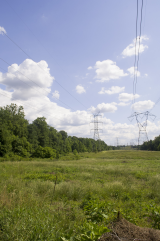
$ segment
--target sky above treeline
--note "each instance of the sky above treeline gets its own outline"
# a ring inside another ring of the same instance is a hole
[[[48,124],[59,130],[65,130],[69,135],[92,138],[94,133],[92,129],[94,128],[92,114],[100,113],[99,121],[104,123],[99,123],[100,133],[100,138],[110,145],[115,145],[118,141],[121,145],[133,143],[137,144],[139,130],[135,118],[131,121],[127,118],[135,112],[142,112],[149,111],[156,116],[156,120],[149,118],[147,129],[149,140],[160,134],[160,117],[159,112],[160,104],[158,100],[160,96],[159,79],[160,72],[159,63],[159,51],[160,35],[158,30],[160,1],[143,0],[142,23],[140,36],[141,8],[142,0],[139,0],[137,26],[137,42],[136,34],[137,1],[117,0],[48,0],[20,1],[2,0],[0,6],[0,107],[14,103],[24,106],[26,118],[31,122],[38,117],[45,116]],[[134,68],[135,60],[135,53],[137,61],[139,57],[138,69]],[[136,73],[138,79],[134,82]],[[139,120],[145,121],[145,117]],[[137,46],[135,51],[135,41]]]

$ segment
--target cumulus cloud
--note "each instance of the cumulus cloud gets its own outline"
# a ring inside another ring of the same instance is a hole
[[[93,78],[97,79],[96,82],[106,82],[112,79],[118,79],[122,77],[129,75],[126,73],[116,65],[116,62],[112,62],[114,61],[108,59],[108,60],[101,61],[97,61],[94,68],[96,69],[96,76]]]
[[[50,70],[46,61],[41,61],[37,63],[30,59],[25,59],[20,65],[16,64],[12,64],[8,69],[8,73],[0,73],[0,84],[1,84],[5,85],[7,90],[11,91],[13,90],[12,96],[12,100],[26,100],[29,98],[36,96],[48,95],[48,92],[49,94],[51,90],[50,88],[54,79],[54,77],[50,75]]]
[[[102,87],[101,91],[98,92],[98,94],[109,94],[110,95],[119,93],[124,91],[125,89],[125,87],[113,86],[112,87],[108,89],[108,90],[103,87]]]
[[[13,103],[24,106],[24,110],[26,115],[26,119],[27,119],[31,122],[38,117],[45,116],[48,124],[52,126],[58,130],[64,130],[70,135],[92,138],[93,134],[91,136],[89,127],[90,119],[90,114],[86,111],[82,111],[78,110],[73,112],[69,109],[60,106],[56,103],[50,100],[47,95],[48,92],[43,95],[39,94],[35,95],[35,93],[32,95],[29,94],[26,98],[17,99],[13,101],[13,95],[23,84],[19,81],[22,75],[16,71],[20,68],[20,65],[16,65],[17,70],[13,68],[11,72],[9,70],[6,74],[0,73],[0,81],[5,80],[5,84],[2,85],[8,86],[8,90],[0,89],[0,105],[3,106],[9,105]],[[109,119],[108,119],[102,114],[102,122],[106,124],[103,127],[103,133],[100,133],[100,138],[108,144],[114,144],[114,139],[118,136],[120,144],[125,144],[131,139],[137,138],[138,134],[138,130],[136,122],[133,126],[133,123],[129,124],[123,123],[116,123]],[[51,82],[49,84],[44,81],[41,82],[41,74],[44,74],[44,72],[38,72],[40,76],[37,77],[37,72],[37,68],[29,69],[27,68],[25,73],[32,74],[32,76],[35,76],[35,81],[40,81],[36,83],[38,83],[43,87],[49,89],[53,81],[53,77],[49,73],[48,64],[47,66],[45,79]],[[94,107],[90,107],[96,112],[101,111],[101,113],[115,112],[120,104],[114,103],[102,103]],[[160,131],[160,125],[155,123],[149,123],[147,129],[149,132],[149,137],[154,138]],[[17,79],[13,76],[12,71],[15,71]],[[11,76],[13,78],[13,82],[11,86]],[[30,92],[30,88],[25,90]],[[44,63],[40,61],[43,67]],[[23,87],[21,91],[24,91]],[[24,71],[26,70],[22,68]],[[38,71],[40,71],[39,67]],[[34,88],[34,82],[33,85]]]
[[[27,118],[30,122],[39,117],[45,116],[48,124],[52,126],[58,130],[65,130],[69,135],[83,137],[93,138],[93,132],[90,134],[89,124],[91,120],[90,115],[85,111],[79,111],[71,112],[70,110],[60,106],[56,103],[52,102],[47,96],[35,96],[37,97],[32,97],[27,100],[23,100],[13,101],[18,105],[24,106],[24,110]],[[128,124],[124,123],[114,122],[112,120],[108,119],[102,114],[102,117],[101,121],[106,125],[103,125],[103,133],[100,133],[100,138],[110,145],[115,145],[116,139],[118,136],[119,144],[125,144],[130,143],[130,139],[138,139],[138,130],[137,123],[134,121]],[[150,140],[151,137],[153,139],[160,131],[160,123],[152,122],[148,121],[147,132]],[[12,98],[12,93],[5,90],[0,89],[0,100],[1,106],[9,105],[13,103]],[[112,105],[116,107],[116,103],[111,103]],[[109,108],[104,109],[108,112]],[[101,126],[98,127],[101,128]]]
[[[6,34],[7,34],[6,30],[4,28],[0,26],[0,34],[3,34],[1,35]]]
[[[134,72],[135,72],[135,75],[136,73],[138,78],[140,76],[140,72],[138,71],[137,70],[137,66],[134,71],[134,69],[134,68],[135,67],[131,67],[127,69],[131,76],[132,78],[134,76]]]
[[[81,85],[77,85],[76,88],[76,92],[79,94],[85,93],[86,92],[85,88]]]
[[[131,102],[127,103],[123,102],[119,102],[118,105],[121,106],[128,106],[130,103]]]
[[[102,103],[97,105],[97,107],[93,107],[93,106],[90,108],[89,109],[92,113],[95,112],[99,112],[103,113],[110,112],[112,113],[116,111],[117,109],[116,105],[118,104],[114,102],[110,103]]]
[[[12,101],[12,92],[9,92],[5,90],[0,89],[0,100],[1,106],[3,106],[11,104],[11,103],[15,103],[19,106],[20,105],[24,106],[26,117],[30,122],[39,117],[45,116],[47,119],[47,123],[53,126],[53,125],[57,128],[63,129],[63,128],[68,131],[68,126],[72,126],[88,125],[90,122],[90,113],[89,115],[87,111],[80,111],[78,110],[74,112],[71,112],[71,110],[60,106],[56,103],[51,101],[47,96],[40,96],[32,97],[26,100],[18,100]]]
[[[145,100],[147,101],[140,101],[133,104],[132,107],[135,111],[143,111],[147,110],[152,109],[155,103],[150,100]]]
[[[90,66],[86,69],[90,70],[93,69],[93,68],[94,67]]]
[[[55,90],[53,94],[52,92],[52,97],[58,99],[59,99],[60,96],[59,91]]]
[[[119,101],[124,102],[132,101],[134,97],[136,99],[140,97],[140,95],[136,94],[135,95],[127,93],[122,93],[120,94],[119,95]]]
[[[136,37],[131,44],[130,44],[123,50],[122,54],[123,58],[128,57],[135,55],[135,45]],[[140,53],[144,52],[144,50],[149,48],[148,47],[147,45],[144,45],[144,41],[147,41],[148,39],[148,37],[146,36],[141,36],[140,43],[140,48],[139,45],[139,37],[137,37],[137,44],[136,51],[136,55],[138,55],[138,51],[139,49],[139,53]]]

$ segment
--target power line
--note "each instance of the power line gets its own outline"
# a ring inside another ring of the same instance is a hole
[[[160,101],[160,96],[157,101],[155,103],[151,110],[153,110],[155,107]]]
[[[7,38],[19,48],[24,54],[37,64],[37,66],[45,72],[47,72],[42,68],[33,60],[31,56],[26,53],[18,44],[14,41],[4,32],[3,32]],[[82,105],[86,108],[88,108],[76,98],[65,88],[57,81],[55,80],[55,81],[60,87],[61,85],[61,89],[62,88],[71,96]]]
[[[47,94],[51,95],[51,97],[52,97],[51,93],[46,90],[37,84],[36,82],[29,78],[21,72],[17,70],[17,69],[12,66],[14,69],[25,77],[36,85],[40,88],[44,90]],[[56,98],[56,99],[62,103],[66,106],[74,110],[75,112],[75,110],[66,104],[62,101]],[[0,58],[1,60],[9,66],[11,66],[11,64],[10,64],[6,61],[4,59]],[[19,80],[21,81],[32,88],[33,87],[26,82],[20,79]],[[41,94],[43,94],[39,92],[39,90],[36,90]],[[12,74],[16,76],[15,74],[11,73]],[[5,71],[2,67],[1,69],[3,69]],[[43,95],[45,96],[44,93]]]
[[[136,57],[137,57],[136,53],[137,39],[137,31],[138,17],[138,0],[137,1],[137,8],[136,23],[136,32],[135,47],[135,53],[134,68],[134,73],[133,88],[133,96],[135,93],[135,87],[134,84],[135,86],[135,81],[136,71],[135,73],[136,67]],[[135,102],[135,97],[134,100]]]
[[[17,72],[18,72],[30,80],[37,85],[37,83],[36,83],[26,76],[21,72],[17,70]],[[23,83],[29,86],[32,86],[30,85],[26,82],[20,79]],[[8,65],[10,64],[1,58],[0,59],[4,61],[3,62],[7,63]],[[70,109],[70,107],[63,102],[59,100],[61,102],[65,105],[69,107]],[[44,108],[43,109],[37,112],[37,113],[42,112]],[[5,71],[5,68],[4,70],[1,66],[0,69],[3,69],[1,70]],[[11,73],[11,74],[17,76],[13,73]],[[41,94],[38,90],[37,91]],[[47,93],[51,94],[48,92],[47,92]],[[41,88],[39,85],[38,86]],[[15,101],[17,101],[16,99]],[[31,108],[33,108],[32,106]],[[13,68],[14,68],[14,67],[13,66]],[[44,96],[45,96],[45,95],[44,94]],[[8,98],[9,98],[9,97],[8,96]],[[47,112],[46,111],[46,113],[47,113]],[[58,118],[57,117],[57,119],[58,119]],[[59,118],[59,120],[60,120],[60,119]]]
[[[46,48],[44,46],[39,40],[34,33],[34,32],[31,31],[31,30],[25,22],[24,20],[23,22],[23,20],[14,9],[9,3],[7,0],[5,0],[10,7],[18,17],[28,29],[35,38],[39,43],[41,46],[42,44],[42,46],[49,55],[50,55]],[[46,5],[45,6],[46,8]]]
[[[138,144],[139,147],[140,143],[141,141],[143,145],[143,141],[148,141],[148,137],[146,127],[147,129],[147,123],[149,116],[152,120],[153,117],[155,120],[156,116],[152,114],[148,111],[146,111],[141,113],[135,112],[129,117],[128,118],[131,122],[135,117],[137,124],[137,125],[139,129]]]
[[[16,102],[22,104],[22,105],[26,105],[35,110],[39,110],[38,109],[28,104],[19,102],[20,101],[15,100]],[[2,95],[10,99],[10,97],[4,94],[0,93],[0,95]],[[53,118],[60,120],[61,122],[62,120],[56,117]],[[49,116],[52,116],[54,114],[49,114]],[[39,111],[40,112],[43,110]],[[48,112],[43,112],[46,113]]]
[[[8,2],[7,0],[6,1],[10,7],[19,18],[23,23],[29,30],[31,33],[39,43],[45,50],[49,55],[50,55],[50,54],[44,46],[39,40],[36,36],[31,30],[28,26],[23,20],[11,6]],[[69,94],[74,98],[82,105],[86,108],[88,108],[75,97],[66,89],[57,81],[55,80],[56,83],[62,87],[60,88],[63,88],[66,92],[67,90],[68,95]]]
[[[141,9],[141,13],[140,28],[139,41],[138,56],[137,61],[136,76],[135,89],[135,93],[136,93],[136,89],[137,79],[138,69],[139,65],[138,67],[139,62],[139,58],[140,44],[141,34],[142,30],[142,26],[143,12],[143,0],[142,0]]]
[[[18,100],[15,100],[16,102],[22,104],[20,105],[25,105],[30,107],[31,108],[35,110],[39,110],[38,109],[28,104],[22,102],[16,101]],[[0,93],[0,95],[2,95],[10,99],[10,97],[4,94]],[[44,113],[45,113],[49,116],[53,116],[53,114],[48,114],[48,112],[44,111]],[[40,110],[36,113],[38,114],[38,113],[43,111],[44,109],[44,108]],[[55,119],[62,121],[62,120],[54,116]],[[0,68],[4,70],[4,69],[0,67]]]
[[[134,73],[133,88],[133,102],[132,102],[134,105],[135,101],[135,96],[137,89],[136,91],[138,73],[139,65],[139,58],[140,46],[141,38],[142,28],[143,12],[143,0],[142,0],[141,7],[141,13],[140,26],[140,30],[139,37],[137,36],[138,28],[138,14],[139,4],[138,0],[137,1],[137,8],[136,23],[136,32],[135,47],[135,53],[134,68]],[[139,38],[139,40],[138,53],[137,51],[137,38]],[[133,107],[134,109],[134,106]]]
[[[35,110],[39,110],[38,109],[30,105],[25,103],[25,104],[20,102],[16,100],[16,103],[19,103],[20,105],[24,105],[28,106],[33,109]],[[10,97],[4,94],[0,93],[0,95],[2,95],[10,99]],[[64,120],[62,118],[62,120],[54,116],[54,119],[56,119],[60,121]],[[48,116],[53,116],[53,114],[49,114]],[[50,124],[50,126],[54,127],[55,128],[54,126]],[[56,126],[56,129],[60,129],[62,128],[57,128]],[[38,111],[41,112],[42,112],[42,110]],[[43,112],[46,113],[48,112]],[[37,113],[38,113],[38,112],[37,111]]]

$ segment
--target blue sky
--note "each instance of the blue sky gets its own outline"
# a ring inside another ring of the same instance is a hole
[[[134,42],[136,35],[136,0],[127,1],[105,0],[70,0],[52,1],[36,0],[20,1],[2,0],[0,11],[0,57],[9,63],[10,67],[0,59],[0,106],[13,103],[24,106],[26,117],[30,122],[39,116],[45,116],[48,123],[59,130],[64,129],[70,135],[89,137],[94,136],[90,131],[93,126],[89,125],[91,113],[98,111],[102,114],[103,126],[103,132],[99,136],[109,144],[114,144],[118,136],[120,144],[125,144],[138,139],[138,129],[134,120],[131,124],[127,118],[135,110],[141,112],[153,109],[152,113],[157,116],[157,121],[148,121],[148,131],[149,139],[153,139],[160,131],[159,120],[159,104],[153,106],[160,96],[159,87],[159,77],[160,73],[159,62],[159,49],[160,35],[158,29],[160,1],[154,1],[144,0],[141,43],[140,48],[139,69],[137,83],[137,89],[134,109],[132,105],[134,62]],[[139,0],[138,36],[139,29],[141,0]],[[15,42],[23,51],[18,48],[11,40]]]

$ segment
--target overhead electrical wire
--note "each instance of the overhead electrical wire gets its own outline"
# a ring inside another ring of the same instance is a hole
[[[136,22],[136,32],[135,47],[135,53],[134,68],[134,73],[133,88],[133,94],[134,98],[133,103],[135,102],[135,86],[136,72],[136,61],[137,55],[136,51],[137,43],[137,32],[138,18],[138,0],[137,1],[137,7]]]
[[[19,15],[9,3],[7,0],[4,1],[7,2],[7,3],[13,11],[18,17],[21,21],[22,22],[23,22],[23,23],[28,29],[37,41],[37,43],[38,41],[41,46],[42,44],[42,46],[49,55],[50,55],[50,54],[44,46],[39,40],[36,36],[32,30],[31,32],[31,30],[25,22],[26,21],[23,21],[23,20]],[[45,6],[46,8],[46,3]]]
[[[25,105],[30,107],[31,108],[35,110],[39,110],[37,108],[33,107],[33,106],[26,103],[23,103],[18,100],[18,102],[16,99],[15,101],[21,105]],[[5,94],[0,92],[0,95],[2,95],[10,99],[10,97],[6,95]],[[62,120],[54,116],[54,120],[55,119],[62,121]],[[49,116],[53,116],[53,114],[49,114]],[[41,112],[42,112],[42,110],[38,111]],[[47,114],[49,113],[45,112],[43,113],[47,113]]]
[[[24,20],[23,22],[23,20],[11,6],[7,0],[6,1],[10,7],[19,18],[27,28],[28,28],[31,33],[39,43],[45,50],[49,55],[50,55],[50,54],[44,46],[39,40],[36,36],[31,30],[25,22]],[[57,81],[55,80],[55,81],[60,87],[61,85],[61,89],[62,88],[75,99],[82,105],[86,108],[88,108],[74,96],[65,88]]]
[[[160,96],[157,101],[156,101],[154,105],[150,111],[154,109],[156,105],[160,102]]]
[[[143,0],[142,0],[141,5],[141,12],[139,32],[139,37],[137,33],[138,33],[138,19],[139,11],[138,13],[139,5],[139,1],[137,0],[137,6],[136,23],[136,32],[135,47],[135,51],[134,68],[134,72],[133,89],[133,105],[135,102],[135,97],[137,89],[137,81],[139,65],[139,60],[140,46],[141,40],[142,28],[143,12]],[[139,39],[138,44],[139,44],[138,47],[138,52],[137,49],[137,38]],[[133,107],[134,109],[134,104]]]
[[[24,54],[37,64],[37,66],[45,72],[48,73],[36,63],[31,56],[26,53],[18,44],[14,41],[4,32],[3,32],[7,38],[19,48]],[[65,88],[57,81],[55,80],[55,81],[60,87],[61,85],[61,89],[62,88],[71,96],[82,105],[86,108],[88,107],[84,106],[84,104],[82,103],[76,98]]]
[[[46,90],[37,84],[36,82],[29,78],[21,72],[17,70],[17,69],[12,66],[15,70],[25,77],[36,85],[40,88],[44,90],[47,94],[51,95],[51,97],[52,97],[51,93]],[[56,98],[58,101],[62,103],[69,108],[73,109],[75,112],[75,110],[66,104],[62,101]],[[0,60],[1,60],[9,66],[11,66],[11,64],[10,64],[6,61],[4,59],[0,58]],[[32,87],[33,88],[31,85],[21,79],[18,79],[27,85]],[[40,93],[40,91],[39,90],[35,90],[37,91],[42,95],[46,96],[44,94]],[[12,73],[10,73],[14,75],[16,74]],[[3,70],[5,71],[4,68]]]
[[[44,88],[41,87],[35,82],[29,78],[21,72],[17,70],[17,69],[13,67],[18,72],[31,81],[35,84],[42,89]],[[21,81],[25,84],[32,87],[29,83],[26,82],[21,79],[18,79]],[[6,61],[4,59],[0,58],[0,60],[1,60],[5,63],[10,66],[10,64]],[[39,109],[33,107],[33,106],[26,104],[24,104],[30,106],[33,110],[33,108],[37,110]],[[44,111],[42,110],[44,109],[40,110],[36,113],[38,113]],[[1,69],[4,71],[5,71],[5,69],[1,67],[0,68]],[[50,93],[44,89],[49,95]],[[43,93],[40,93],[36,88],[36,92],[37,91],[41,94]],[[64,102],[61,101],[61,102],[67,106]],[[13,73],[11,73],[11,74],[17,76]],[[11,98],[9,97],[5,95],[7,98]],[[47,113],[48,114],[46,111],[43,113]],[[57,119],[59,118],[53,117]],[[0,94],[3,95],[1,92]],[[68,107],[70,108],[69,105]],[[59,120],[61,121],[60,118]]]
[[[15,100],[17,104],[18,103],[21,105],[25,105],[29,107],[30,108],[31,108],[35,110],[39,110],[37,108],[33,107],[33,106],[26,103],[23,103],[18,100],[19,101]],[[0,95],[2,95],[10,99],[10,97],[6,95],[5,94],[0,92]],[[54,119],[56,119],[60,121],[66,120],[64,119],[60,119],[54,116]],[[48,116],[46,117],[50,116],[53,116],[53,114],[50,114],[49,112],[49,115],[46,111],[43,113],[47,113]],[[49,125],[54,128],[56,127],[54,126],[50,124]],[[43,111],[43,110],[43,109],[37,112],[38,113]],[[57,127],[55,128],[58,129],[62,129]]]
[[[136,72],[136,76],[135,89],[135,93],[136,93],[136,89],[137,79],[138,69],[139,65],[138,67],[139,63],[139,58],[140,46],[141,36],[142,30],[142,26],[143,12],[143,0],[142,0],[141,9],[141,13],[140,28],[139,41],[138,54],[137,61]]]

